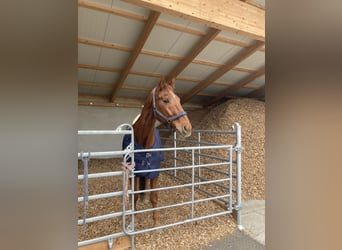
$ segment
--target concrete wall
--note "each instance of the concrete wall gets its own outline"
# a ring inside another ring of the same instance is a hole
[[[79,123],[78,128],[80,130],[112,130],[117,128],[120,124],[127,123],[131,124],[134,119],[141,111],[141,109],[129,108],[106,107],[78,106],[78,119]],[[122,135],[83,135],[78,137],[78,152],[98,151],[121,150]]]

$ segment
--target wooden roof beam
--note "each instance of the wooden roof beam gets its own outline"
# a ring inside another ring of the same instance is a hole
[[[234,92],[242,87],[256,79],[261,76],[265,74],[265,67],[263,67],[255,73],[252,74],[244,78],[237,83],[229,87],[225,90],[220,92],[221,93],[217,95],[213,98],[207,103],[205,105],[207,106]]]
[[[197,43],[194,47],[183,59],[172,71],[168,74],[167,79],[175,78],[193,61],[205,48],[220,32],[220,30],[214,28],[210,28],[209,32]]]
[[[160,15],[160,12],[152,11],[151,12],[142,32],[134,49],[128,61],[120,75],[119,79],[116,83],[112,93],[111,99],[112,103],[115,99],[119,91],[127,77],[137,58],[141,51],[151,32]]]
[[[122,0],[125,2],[131,3],[136,5],[176,16],[196,22],[221,30],[224,30],[235,33],[239,35],[245,36],[262,41],[265,41],[265,11],[259,8],[238,0],[200,0],[202,1],[194,0]]]
[[[214,72],[207,78],[202,81],[182,97],[181,102],[182,104],[188,101],[200,91],[202,90],[218,79],[245,59],[252,54],[259,48],[263,46],[264,42],[256,41],[252,44],[252,45],[245,49],[244,49],[232,58],[224,65],[219,68]]]

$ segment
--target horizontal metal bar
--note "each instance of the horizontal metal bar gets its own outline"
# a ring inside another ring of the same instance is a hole
[[[119,129],[121,130],[80,130],[78,131],[78,135],[118,135],[127,134],[131,134],[134,132],[131,130],[125,130]]]
[[[223,189],[225,190],[229,190],[227,189],[229,188],[222,185],[216,183],[212,183],[213,185]],[[190,173],[184,170],[179,170],[183,172],[182,173],[189,175],[187,176],[192,176],[192,173]],[[207,181],[209,180],[202,177],[197,175],[198,176],[194,176],[197,178],[201,180],[203,180]],[[184,182],[185,182],[185,180],[178,178],[180,180]],[[174,176],[170,174],[168,174],[171,176]],[[204,181],[203,183],[205,184]]]
[[[176,140],[171,138],[163,137],[160,138],[162,139],[170,141],[183,142],[196,144],[211,145],[223,145],[225,144],[221,144],[206,142],[201,142],[194,140],[188,140],[176,139]]]
[[[85,219],[85,223],[92,223],[98,221],[120,217],[123,215],[123,212],[117,212],[115,213],[107,214],[93,217],[87,218]],[[78,225],[83,225],[84,223],[83,219],[79,219],[78,221]]]
[[[220,182],[228,181],[231,179],[227,178],[224,178],[226,179],[210,180],[212,181],[202,182],[188,183],[180,185],[170,186],[166,187],[162,187],[153,189],[140,190],[136,191],[129,190],[128,194],[137,194],[150,192],[155,191],[162,191],[174,189],[185,187],[192,187],[193,185],[197,186],[203,184],[219,183]]]
[[[187,223],[197,221],[204,219],[220,216],[231,213],[233,211],[228,210],[226,211],[225,211],[209,215],[198,217],[197,217],[174,223],[172,223],[156,227],[152,228],[145,229],[133,232],[131,231],[124,230],[126,234],[131,235],[139,234],[153,231],[163,229],[174,226],[181,225],[185,223]]]
[[[90,156],[93,157],[102,157],[107,156],[105,157],[114,156],[121,156],[127,153],[134,152],[132,151],[125,150],[121,151],[111,151],[95,152],[90,152]],[[78,159],[81,159],[82,155],[81,153],[78,153]],[[84,156],[89,155],[88,152],[83,152],[83,154]]]
[[[193,135],[194,133],[209,134],[209,133],[212,134],[236,134],[236,131],[232,130],[227,130],[229,131],[223,130],[192,130]],[[170,130],[164,129],[159,129],[159,131],[169,132],[168,131]]]
[[[215,146],[199,146],[187,147],[167,148],[149,149],[129,150],[114,151],[98,152],[90,152],[90,156],[92,157],[107,156],[121,156],[128,153],[136,153],[149,152],[153,152],[172,151],[176,150],[178,151],[183,150],[210,149],[217,149],[224,148],[229,149],[234,147],[231,145],[217,145]],[[82,155],[82,153],[78,153],[78,158],[81,159]],[[88,151],[87,153],[83,153],[84,156],[89,155]]]
[[[175,170],[187,169],[198,168],[205,167],[216,166],[227,165],[227,163],[206,163],[208,164],[203,164],[191,165],[180,167],[161,168],[157,169],[145,170],[133,171],[133,173],[145,173],[159,171],[159,172],[166,171]]]
[[[108,172],[98,173],[88,174],[88,179],[99,178],[105,177],[122,176],[123,172],[124,171],[116,171],[112,172]],[[84,179],[84,175],[78,175],[78,180],[82,180]]]
[[[194,203],[198,203],[213,200],[231,197],[230,196],[229,194],[225,194],[227,195],[223,195],[214,197],[205,198],[192,201],[192,200],[180,203],[173,204],[159,207],[155,208],[149,208],[147,209],[134,211],[126,212],[125,215],[133,215],[142,213],[151,212],[157,210],[159,210],[171,208],[182,206],[190,205]]]
[[[117,238],[122,237],[127,235],[123,232],[118,232],[120,233],[117,233],[105,236],[94,238],[92,239],[79,242],[78,243],[78,247],[80,247],[96,243],[107,240],[112,239],[113,239]]]
[[[226,158],[216,156],[212,156],[207,154],[199,153],[195,152],[196,157],[197,156],[201,156],[205,158],[207,158],[219,160],[224,161],[228,163],[230,162],[230,160]]]
[[[91,200],[101,199],[114,197],[118,196],[122,196],[123,195],[123,191],[119,191],[117,192],[113,192],[100,194],[92,195],[88,196],[88,200],[90,201]],[[83,195],[82,197],[78,197],[78,202],[82,202],[84,199]]]

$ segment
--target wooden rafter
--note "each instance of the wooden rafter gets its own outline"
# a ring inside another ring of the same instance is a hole
[[[222,91],[208,102],[206,105],[207,106],[234,92],[247,84],[260,77],[265,74],[265,67],[263,66],[262,68],[255,73],[250,75],[249,75],[241,80],[237,83],[227,88],[226,90]]]
[[[195,87],[182,97],[181,102],[185,103],[200,91],[205,88],[218,79],[235,66],[241,62],[253,53],[260,47],[263,46],[264,42],[256,41],[251,45],[251,46],[245,49],[244,49],[232,58],[228,60],[228,62],[210,75],[210,76],[202,81]]]
[[[137,21],[146,22],[147,18],[145,16],[139,15],[129,12],[100,4],[82,0],[78,0],[78,5],[81,7],[104,12],[115,15],[135,20]],[[184,26],[172,23],[162,20],[157,20],[156,25],[166,28],[194,35],[201,36],[205,36],[206,34],[205,32],[188,27],[184,27]],[[235,46],[244,47],[248,47],[249,45],[248,43],[241,41],[220,36],[218,36],[213,40],[217,41],[230,44]],[[260,48],[259,51],[264,51],[264,48]]]
[[[168,74],[167,79],[176,78],[203,50],[220,32],[220,30],[214,28],[210,28],[208,32],[194,47],[174,69]]]
[[[111,97],[111,101],[114,101],[116,97],[118,92],[122,86],[129,73],[141,51],[151,32],[156,22],[160,15],[160,12],[152,11],[151,12],[142,32],[134,49],[128,61],[120,75],[119,79],[116,83]]]
[[[139,6],[148,8],[153,10],[178,16],[189,20],[207,25],[211,27],[232,32],[255,39],[263,41],[265,40],[265,11],[249,4],[236,0],[215,0],[215,3],[211,0],[200,0],[202,1],[194,0],[123,0],[125,1]]]
[[[83,81],[79,81],[78,84],[80,86],[95,87],[100,88],[111,89],[113,88],[113,84],[107,83],[91,82]]]
[[[93,95],[79,94],[78,97],[80,99],[89,99],[100,100],[104,100],[109,101],[110,97],[111,96],[97,95]]]
[[[260,87],[259,88],[254,90],[255,91],[252,91],[245,96],[248,97],[253,97],[264,96],[265,94],[265,85],[264,85]]]

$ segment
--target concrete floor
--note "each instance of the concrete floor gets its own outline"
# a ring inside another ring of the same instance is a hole
[[[242,231],[237,230],[230,235],[223,239],[213,242],[207,247],[202,250],[265,250],[265,200],[251,200],[249,201],[244,201],[242,204],[241,216],[241,220],[244,230]]]

